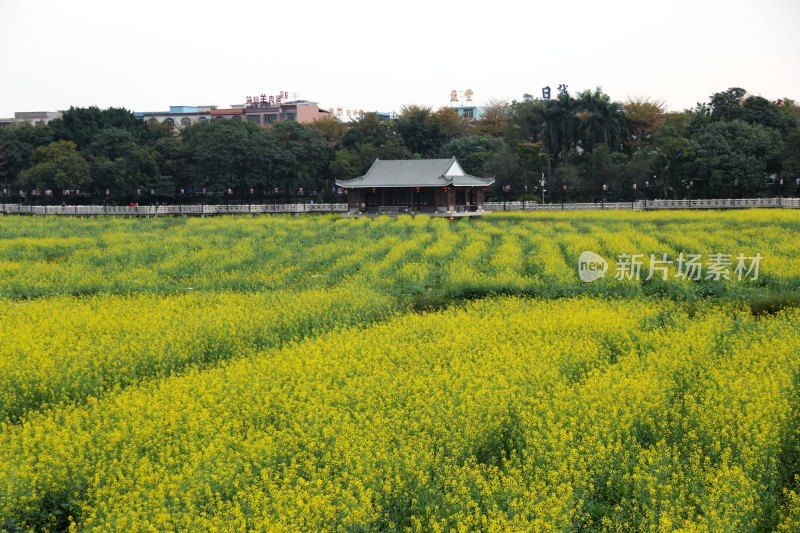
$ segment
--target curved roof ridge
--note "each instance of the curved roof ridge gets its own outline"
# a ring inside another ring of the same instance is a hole
[[[457,160],[454,156],[448,159],[427,159],[381,160],[377,157],[365,175],[349,180],[337,180],[335,185],[346,188],[397,187],[425,187],[446,186],[452,184],[466,186],[487,186],[493,183],[495,179],[463,175],[450,176],[446,174]]]

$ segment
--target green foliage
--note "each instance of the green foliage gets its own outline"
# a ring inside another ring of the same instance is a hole
[[[627,125],[622,105],[616,102],[611,101],[610,97],[597,88],[593,92],[588,90],[577,94],[578,117],[579,121],[578,130],[579,141],[582,148],[591,151],[596,144],[603,144],[609,146],[612,151],[621,151],[622,147],[628,136]]]
[[[350,125],[342,141],[342,147],[349,149],[353,149],[360,145],[366,144],[370,144],[376,147],[382,147],[394,133],[393,129],[390,123],[382,119],[375,113],[365,113],[352,123]]]
[[[800,177],[800,128],[794,128],[786,137],[782,148],[781,161],[782,170],[788,181],[795,177]]]
[[[137,189],[150,189],[156,182],[159,171],[155,152],[151,146],[137,144],[133,135],[128,130],[117,128],[107,128],[99,131],[94,137],[93,141],[84,151],[90,162],[94,188],[98,195],[103,195],[105,190],[118,192],[124,191],[131,195]]]
[[[261,151],[262,163],[266,163],[273,178],[273,183],[289,194],[301,187],[306,191],[314,191],[323,188],[325,184],[321,173],[323,169],[327,169],[332,155],[323,135],[319,130],[290,121],[282,121],[271,126],[264,135],[264,139],[271,152]]]
[[[686,164],[698,189],[709,191],[731,191],[736,190],[751,194],[757,193],[765,175],[776,169],[780,144],[779,134],[775,131],[756,124],[752,125],[740,120],[713,122],[700,128],[690,139],[691,160]]]
[[[714,120],[719,120],[728,121],[742,119],[742,103],[747,92],[745,89],[735,87],[722,92],[716,93],[710,97],[710,101],[711,115]]]
[[[205,122],[184,130],[184,141],[188,150],[193,175],[200,178],[198,182],[214,191],[223,191],[231,187],[246,185],[247,177],[258,174],[260,170],[257,166],[262,152],[267,149],[261,130],[253,124],[245,121],[224,120]]]
[[[351,150],[337,150],[334,155],[334,159],[330,164],[330,171],[337,179],[344,180],[352,179],[363,174],[362,167],[359,163],[358,158]]]
[[[432,157],[440,151],[443,144],[448,140],[440,122],[435,119],[430,107],[410,106],[404,106],[396,119],[396,129],[409,151],[424,158]]]
[[[86,188],[91,182],[88,164],[85,159],[77,150],[75,143],[68,141],[58,141],[45,146],[41,146],[35,149],[31,156],[31,166],[22,172],[19,180],[21,184],[29,189],[54,190]]]
[[[327,117],[309,125],[277,123],[266,130],[242,121],[217,120],[185,127],[179,133],[164,125],[150,127],[125,109],[72,108],[48,126],[3,128],[0,132],[0,178],[13,189],[33,182],[18,182],[22,171],[32,166],[33,150],[57,140],[72,141],[88,163],[95,197],[109,190],[112,200],[126,199],[136,190],[152,191],[167,200],[179,189],[196,192],[205,189],[217,195],[230,188],[241,199],[253,188],[257,197],[293,199],[300,188],[328,195],[335,179],[350,179],[364,174],[375,159],[457,157],[470,174],[497,178],[498,188],[488,194],[510,200],[532,191],[543,172],[551,179],[550,190],[558,184],[568,184],[570,200],[596,200],[599,183],[609,185],[608,200],[626,200],[635,197],[632,186],[648,187],[656,196],[671,198],[792,194],[794,180],[800,173],[799,109],[792,99],[783,99],[780,105],[736,87],[712,95],[708,101],[682,113],[666,113],[663,102],[641,99],[619,104],[598,88],[574,94],[564,93],[550,100],[530,99],[509,103],[489,100],[479,121],[461,119],[455,109],[406,105],[394,119],[367,112],[348,124]],[[501,194],[501,185],[512,185],[512,192]],[[198,196],[181,198],[187,201],[201,201]],[[774,185],[784,178],[784,189]]]
[[[630,133],[629,142],[632,152],[636,152],[644,146],[652,141],[652,137],[655,131],[661,127],[665,120],[666,116],[666,106],[664,102],[660,100],[652,100],[644,98],[638,99],[629,99],[624,105],[624,113],[627,124],[627,128]]]
[[[487,162],[509,149],[501,138],[478,134],[454,139],[442,147],[440,154],[442,158],[456,157],[464,170],[469,174],[477,176],[485,175]]]
[[[54,133],[52,128],[48,126],[32,126],[27,124],[17,127],[9,127],[0,129],[0,178],[7,180],[15,180],[24,169],[28,167],[31,155],[36,148],[47,145],[54,140]]]

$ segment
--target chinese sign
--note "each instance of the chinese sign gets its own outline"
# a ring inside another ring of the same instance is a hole
[[[357,120],[365,115],[365,110],[355,109],[344,109],[340,107],[335,108],[331,108],[330,112],[333,117],[340,119],[346,116],[350,120]]]
[[[551,97],[551,86],[546,86],[542,88],[542,98],[548,101]],[[567,94],[568,85],[564,84],[559,84],[557,88],[559,95]]]
[[[452,90],[450,94],[450,103],[461,102],[463,98],[468,102],[472,102],[474,93],[472,89],[467,89],[463,91],[456,90]]]
[[[616,261],[615,279],[620,281],[625,280],[649,280],[655,277],[667,280],[670,276],[674,279],[683,279],[695,281],[706,280],[716,281],[729,280],[757,280],[762,257],[758,252],[753,256],[746,256],[743,252],[737,255],[722,253],[712,253],[704,257],[700,254],[689,254],[679,253],[677,257],[670,258],[667,253],[657,254],[630,254],[624,253],[617,256]],[[608,269],[608,263],[602,256],[590,251],[585,251],[580,254],[578,263],[579,277],[583,282],[591,282],[604,277]]]
[[[279,105],[285,100],[289,99],[289,93],[285,91],[281,91],[276,95],[269,95],[262,93],[261,95],[251,96],[246,96],[246,107],[257,107],[261,108],[272,107]]]

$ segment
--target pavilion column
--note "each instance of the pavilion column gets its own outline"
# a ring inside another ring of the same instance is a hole
[[[477,208],[479,211],[483,210],[484,195],[484,191],[483,188],[478,187],[477,190],[477,194],[476,198]]]

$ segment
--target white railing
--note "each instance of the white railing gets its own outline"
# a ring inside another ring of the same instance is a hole
[[[530,201],[523,202],[519,201],[511,202],[483,202],[484,210],[489,211],[550,211],[573,210],[639,210],[643,209],[643,202],[607,202],[585,203],[554,203],[542,204]]]
[[[128,206],[95,205],[85,206],[35,206],[20,204],[0,204],[0,213],[8,214],[89,216],[106,215],[141,216],[184,215],[200,216],[234,214],[295,213],[348,213],[347,204],[308,204],[240,204],[218,205],[192,205]],[[787,208],[800,208],[800,198],[761,198],[759,199],[709,199],[687,200],[655,200],[628,202],[552,203],[544,204],[529,201],[495,202],[484,202],[483,207],[485,211],[494,212],[513,211],[640,210],[699,209]]]
[[[10,214],[87,216],[108,215],[141,216],[180,215],[192,215],[199,216],[229,214],[297,213],[347,213],[347,204],[308,204],[246,204],[210,205],[164,205],[156,206],[152,205],[131,207],[127,206],[98,205],[82,206],[35,206],[20,204],[0,204],[0,213]]]
[[[528,201],[524,202],[517,201],[511,202],[484,202],[484,210],[489,211],[549,211],[572,210],[619,210],[702,209],[731,209],[754,208],[800,208],[800,198],[759,198],[755,199],[709,199],[687,200],[655,200],[628,202],[559,203],[542,204]]]

